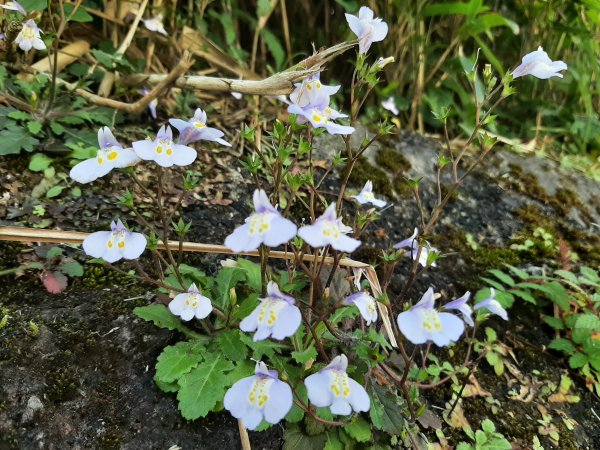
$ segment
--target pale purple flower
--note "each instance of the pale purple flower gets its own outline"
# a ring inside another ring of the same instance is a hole
[[[462,313],[464,322],[471,326],[475,326],[472,317],[472,309],[467,303],[469,299],[471,294],[467,291],[464,295],[459,298],[452,301],[444,305],[444,309],[451,310],[451,309],[460,311]]]
[[[399,111],[397,107],[393,96],[390,96],[389,98],[384,101],[381,102],[381,106],[386,110],[391,112],[395,115],[399,115]]]
[[[344,118],[348,116],[339,112],[326,105],[316,106],[309,105],[303,108],[296,104],[291,104],[288,108],[289,113],[298,115],[298,123],[304,123],[308,120],[314,128],[325,128],[329,134],[339,134],[346,135],[351,134],[355,131],[354,127],[341,125],[332,121],[340,118]]]
[[[208,316],[212,310],[211,300],[203,295],[193,282],[189,287],[187,292],[176,295],[174,299],[168,305],[170,311],[175,315],[180,316],[183,321],[188,321],[195,317],[198,319],[202,319]]]
[[[354,409],[355,412],[364,412],[370,410],[370,399],[364,387],[348,376],[346,372],[348,364],[348,358],[343,354],[336,357],[324,368],[315,374],[311,375],[305,379],[304,383],[307,389],[308,397],[311,403],[317,407],[330,407],[331,414],[350,415]]]
[[[351,30],[357,37],[359,41],[359,53],[362,54],[366,53],[369,49],[372,43],[382,41],[386,36],[388,32],[388,25],[379,18],[374,18],[374,12],[369,8],[364,6],[360,8],[358,17],[350,14],[345,14],[346,18]]]
[[[261,303],[254,309],[252,313],[240,322],[240,330],[247,332],[257,331],[253,337],[254,342],[266,339],[270,336],[274,339],[281,340],[287,337],[294,335],[300,325],[302,319],[300,310],[295,304],[295,300],[291,296],[283,294],[275,282],[270,281],[267,286],[267,298],[259,299]]]
[[[341,218],[337,218],[336,211],[336,204],[332,202],[322,215],[316,220],[314,224],[301,227],[298,231],[298,236],[300,237],[311,246],[315,248],[323,247],[328,245],[337,250],[350,253],[354,251],[362,243],[358,240],[347,236],[347,233],[351,232],[352,228],[343,224]]]
[[[95,157],[86,160],[79,163],[72,168],[70,172],[70,177],[77,182],[85,184],[93,181],[108,174],[113,168],[122,168],[131,166],[140,161],[137,155],[132,149],[123,148],[121,144],[117,141],[108,127],[99,128],[98,135],[99,149]]]
[[[286,383],[278,379],[278,373],[274,370],[268,370],[266,365],[262,362],[257,362],[254,376],[243,378],[235,383],[225,394],[223,406],[236,418],[240,419],[245,427],[250,430],[256,429],[264,419],[268,423],[275,424],[281,421],[289,412],[293,404],[293,395],[290,386]]]
[[[134,150],[141,159],[154,161],[159,165],[163,167],[170,167],[174,165],[181,166],[186,166],[194,162],[197,156],[196,150],[190,147],[183,145],[174,143],[173,138],[172,129],[168,126],[162,126],[159,131],[155,140],[145,139],[147,140],[137,141],[132,144]]]
[[[547,79],[555,76],[558,77],[563,78],[563,74],[559,73],[559,71],[568,69],[567,64],[562,61],[552,61],[540,45],[537,50],[526,55],[522,58],[522,62],[512,73],[513,79],[527,75],[532,75],[541,79]]]
[[[207,116],[205,112],[201,108],[197,108],[194,115],[189,121],[174,118],[169,119],[169,123],[176,128],[177,128],[180,134],[179,138],[177,142],[184,145],[201,140],[212,141],[217,142],[223,145],[231,147],[231,144],[222,139],[224,133],[218,129],[209,127],[206,126]]]
[[[0,5],[0,8],[5,8],[3,9],[9,10],[16,11],[23,15],[27,15],[26,11],[20,3],[16,1],[8,1],[3,4]]]
[[[162,22],[163,18],[162,13],[157,16],[149,19],[142,20],[145,26],[148,30],[160,33],[164,35],[169,35],[166,31]]]
[[[474,310],[478,310],[482,308],[486,308],[490,313],[495,314],[499,316],[503,319],[507,321],[508,320],[508,316],[507,312],[497,300],[495,300],[495,292],[494,288],[490,288],[490,296],[484,300],[474,305]]]
[[[333,86],[323,85],[320,80],[320,72],[304,79],[301,83],[295,83],[295,89],[290,95],[291,102],[305,109],[307,106],[326,107],[330,102],[330,96],[336,93],[340,89],[341,85]]]
[[[157,111],[156,109],[158,105],[158,100],[159,99],[155,98],[149,103],[148,107],[150,111],[151,115],[153,119],[157,119]],[[141,89],[143,90],[139,90],[139,93],[143,95],[148,95],[151,91],[147,89]]]
[[[373,186],[371,180],[368,180],[361,191],[358,195],[350,196],[355,199],[362,205],[370,203],[379,208],[383,207],[387,204],[385,201],[375,198],[373,192]]]
[[[46,49],[46,45],[40,37],[40,33],[41,31],[33,19],[29,19],[29,20],[23,23],[22,28],[15,40],[15,42],[23,51],[27,52],[33,48],[38,50],[42,50]]]
[[[122,258],[130,260],[136,259],[142,254],[146,247],[147,241],[143,234],[129,231],[120,220],[111,223],[111,231],[100,231],[92,233],[85,238],[83,242],[83,249],[86,255],[96,258],[101,258],[110,263],[120,260]]]
[[[430,253],[439,253],[439,249],[434,247],[427,241],[420,245],[417,239],[419,229],[415,228],[412,236],[392,246],[397,249],[408,248],[411,249],[406,251],[405,255],[410,256],[414,260],[419,252],[419,248],[421,248],[419,259],[419,263],[424,267],[427,267]],[[436,267],[435,261],[429,265],[432,267]]]
[[[434,307],[434,293],[432,288],[429,288],[418,303],[408,310],[398,315],[397,322],[399,328],[402,333],[408,340],[414,344],[421,344],[432,341],[439,347],[446,346],[453,342],[458,340],[464,331],[464,324],[462,320],[453,314],[445,312],[438,312]]]
[[[225,246],[235,252],[243,252],[256,250],[262,243],[269,247],[276,247],[287,242],[296,236],[297,228],[290,220],[283,218],[277,208],[271,205],[265,191],[261,189],[254,192],[253,197],[255,212],[246,219],[244,224],[236,228],[225,240]]]
[[[348,296],[344,299],[343,303],[347,305],[354,304],[358,308],[361,315],[366,322],[367,326],[377,321],[378,315],[376,301],[372,296],[365,292],[358,292]]]

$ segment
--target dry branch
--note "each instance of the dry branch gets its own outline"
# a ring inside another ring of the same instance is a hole
[[[174,84],[177,88],[191,88],[217,92],[237,92],[250,95],[288,95],[294,88],[294,83],[323,69],[326,63],[355,45],[356,41],[342,43],[320,51],[293,66],[285,71],[277,73],[263,80],[246,80],[201,76],[188,76],[178,78]],[[152,85],[160,83],[166,76],[161,74],[137,74],[123,78],[120,83],[126,86],[146,83]]]

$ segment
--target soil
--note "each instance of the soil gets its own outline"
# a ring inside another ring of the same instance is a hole
[[[96,265],[86,264],[84,277],[72,280],[64,294],[49,295],[35,274],[4,276],[0,291],[0,319],[8,313],[8,324],[0,330],[0,449],[95,449],[240,449],[238,425],[227,413],[211,414],[206,419],[189,422],[180,417],[175,396],[161,392],[152,381],[157,354],[180,338],[176,332],[161,330],[136,318],[131,312],[134,307],[155,302],[152,286],[143,286]],[[528,252],[516,252],[509,245],[532,235],[534,229],[541,226],[568,243],[590,267],[600,266],[598,230],[591,223],[600,223],[599,186],[548,161],[522,157],[500,149],[467,182],[449,205],[444,218],[428,239],[446,254],[436,269],[425,272],[411,290],[414,299],[431,285],[449,297],[485,286],[478,276],[507,262],[530,271],[556,265],[557,255],[538,246]],[[474,375],[493,400],[478,396],[463,399],[461,405],[474,430],[487,416],[516,448],[531,448],[532,437],[538,434],[545,449],[555,447],[548,437],[539,433],[540,405],[546,408],[560,434],[559,448],[600,448],[600,403],[559,355],[545,350],[553,334],[539,319],[539,309],[517,302],[510,312],[510,322],[493,319],[488,325],[497,330],[499,340],[513,352],[507,359],[517,370],[498,377],[484,360]],[[419,220],[404,178],[423,177],[421,194],[425,207],[430,207],[437,196],[433,182],[438,143],[414,134],[388,140],[368,151],[350,186],[358,191],[367,179],[374,178],[375,188],[394,204],[365,235],[365,244],[352,258],[372,262],[380,249],[411,235]],[[50,227],[92,231],[106,228],[108,222],[125,211],[116,205],[115,192],[122,192],[129,181],[124,173],[84,188],[81,198],[66,193],[54,199],[31,198],[30,192],[44,177],[27,171],[24,158],[11,157],[0,167],[0,225],[19,224],[35,227],[42,218],[51,219]],[[188,240],[219,244],[251,212],[247,194],[253,189],[250,179],[243,178],[238,155],[220,151],[200,155],[206,176],[185,204],[185,219],[194,221]],[[579,403],[552,404],[540,388],[550,382],[558,385],[561,374],[568,374],[575,382],[571,393],[581,396]],[[283,446],[283,427],[277,426],[261,433],[250,433],[253,449],[277,449]],[[30,247],[0,242],[0,270],[17,266],[30,252]],[[432,415],[450,399],[450,392],[444,388],[427,392],[423,399]],[[214,274],[222,257],[208,255],[188,255],[186,262]],[[328,160],[339,146],[339,140],[321,135],[315,157]],[[392,293],[399,292],[405,281],[409,262],[400,263],[391,286]],[[444,424],[442,429],[453,445],[467,437]],[[175,204],[179,178],[173,174],[166,197]],[[529,401],[514,399],[523,386],[538,390]],[[336,192],[341,182],[338,173],[326,183],[322,190]],[[36,205],[45,206],[45,217],[33,213]],[[467,233],[479,244],[477,250],[467,244]],[[83,262],[81,252],[70,248],[65,250]],[[360,128],[353,138],[360,142],[366,130]],[[424,431],[432,443],[436,441],[433,431]],[[576,422],[570,431],[563,417]],[[458,356],[465,350],[460,344],[455,350]],[[142,209],[151,214],[150,206],[142,204]]]

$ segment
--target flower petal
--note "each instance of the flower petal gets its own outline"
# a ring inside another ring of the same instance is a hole
[[[348,415],[352,414],[352,409],[350,403],[346,400],[342,398],[335,398],[333,403],[331,404],[330,409],[333,414],[342,415]]]
[[[122,251],[123,258],[131,260],[132,259],[136,259],[143,253],[145,249],[147,244],[147,240],[143,234],[139,233],[131,232],[133,233],[127,233],[125,241],[125,245]]]
[[[414,344],[423,344],[429,339],[423,327],[422,320],[419,313],[412,308],[411,309],[399,314],[397,318],[397,323],[401,332],[408,340]]]
[[[350,396],[349,401],[352,408],[355,412],[364,412],[370,410],[370,399],[364,387],[356,381],[349,377],[350,392]]]
[[[272,424],[275,424],[281,421],[288,413],[292,407],[293,403],[293,395],[290,386],[286,383],[282,381],[276,380],[271,387],[269,393],[269,398],[264,408],[264,417],[266,421]]]
[[[211,313],[213,309],[210,299],[204,296],[200,296],[198,305],[195,309],[195,317],[198,319],[203,319],[207,317]]]
[[[249,224],[245,223],[234,230],[225,240],[224,245],[231,250],[237,253],[256,250],[260,245],[262,241],[262,237],[258,234],[250,235],[249,230]]]
[[[167,305],[172,314],[180,316],[183,311],[185,307],[185,301],[189,294],[187,293],[182,293],[175,296],[173,300]]]
[[[153,160],[154,158],[156,148],[156,144],[154,141],[146,139],[146,140],[137,141],[132,143],[133,149],[135,152],[141,159],[146,160]]]
[[[173,152],[172,159],[173,163],[179,166],[186,166],[194,162],[197,156],[196,150],[190,147],[183,145],[178,144],[174,144],[172,148],[173,148]]]
[[[298,307],[294,305],[286,305],[279,313],[277,319],[272,329],[271,335],[273,339],[281,340],[295,334],[302,321],[301,313]]]
[[[264,244],[270,247],[276,247],[288,242],[296,236],[297,228],[294,223],[280,216],[274,218],[271,222],[269,229],[265,234],[263,240]]]
[[[332,247],[337,250],[345,252],[350,253],[354,251],[361,245],[361,241],[350,237],[342,233],[338,238],[331,243]]]
[[[313,405],[319,407],[325,407],[331,405],[332,401],[332,394],[329,385],[329,378],[326,372],[318,372],[318,373],[311,375],[305,379],[304,383],[307,389],[308,398]]]
[[[69,176],[74,180],[80,183],[85,184],[94,181],[98,178],[103,176],[110,172],[111,167],[105,164],[101,166],[95,157],[81,162],[74,166],[71,170]]]
[[[464,332],[464,323],[460,318],[450,313],[442,312],[437,314],[441,324],[441,330],[430,335],[431,338],[436,345],[440,347],[446,346],[453,342],[457,341]]]
[[[299,229],[297,234],[300,237],[312,247],[317,248],[322,247],[329,244],[328,240],[327,240],[323,234],[321,224],[317,223],[318,224],[304,226]]]
[[[89,234],[84,240],[82,245],[83,249],[87,256],[90,256],[96,258],[101,258],[107,250],[107,243],[111,236],[111,231],[99,231]]]

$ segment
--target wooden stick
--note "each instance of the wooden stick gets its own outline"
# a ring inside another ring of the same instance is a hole
[[[238,419],[238,427],[240,435],[241,445],[242,450],[251,450],[251,446],[248,433],[241,419]]]
[[[0,226],[0,241],[35,242],[72,244],[81,244],[90,233],[72,231],[35,229],[24,227]],[[241,252],[234,252],[223,245],[183,242],[181,248],[179,241],[169,240],[166,246],[162,241],[158,241],[157,249],[164,249],[168,248],[174,251],[181,249],[186,252],[218,254],[225,254],[260,257],[259,251]],[[366,276],[370,283],[375,297],[381,296],[382,292],[378,278],[374,267],[368,264],[348,258],[344,258],[339,261],[339,266],[364,269]],[[383,304],[377,302],[378,309],[388,338],[393,347],[399,347],[393,333],[387,309]],[[334,258],[330,257],[322,258],[314,254],[302,254],[303,261],[321,261],[329,266],[335,263]],[[281,251],[270,251],[267,258],[293,260],[296,256],[293,252]]]
[[[81,244],[90,233],[71,231],[34,229],[25,227],[3,226],[0,229],[0,240],[23,242],[41,242],[50,243]],[[235,252],[222,245],[197,243],[193,242],[183,242],[183,251],[197,253],[227,254],[249,256],[260,256],[259,251],[241,252],[242,253]],[[268,254],[270,258],[291,260],[295,258],[294,252],[276,251],[272,251]],[[372,267],[365,263],[346,258],[340,261],[340,265],[347,267],[365,268]],[[158,248],[164,250],[168,246],[171,250],[177,251],[179,248],[179,241],[170,240],[166,247],[163,241],[158,241]],[[304,254],[302,259],[306,261],[321,260],[318,256],[310,254]],[[325,258],[325,263],[329,265],[333,264],[335,260],[331,257]]]

